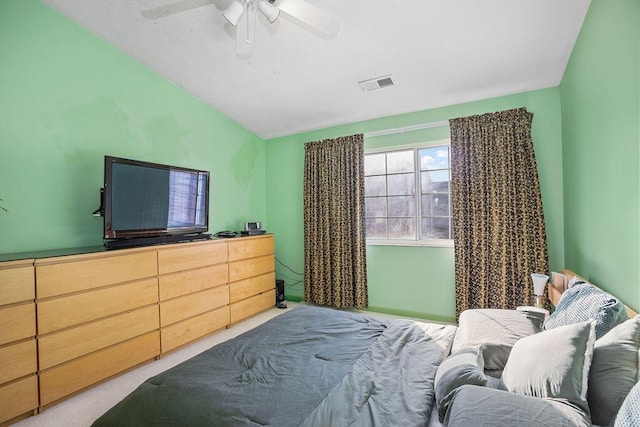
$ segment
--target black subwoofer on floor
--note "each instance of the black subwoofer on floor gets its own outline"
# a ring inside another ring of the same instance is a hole
[[[277,279],[276,282],[276,292],[275,305],[278,306],[279,304],[284,302],[285,298],[284,284],[284,280]]]

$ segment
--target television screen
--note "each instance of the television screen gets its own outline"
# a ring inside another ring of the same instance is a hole
[[[105,156],[104,209],[104,239],[129,238],[200,233],[208,231],[208,206],[209,172],[179,167]]]

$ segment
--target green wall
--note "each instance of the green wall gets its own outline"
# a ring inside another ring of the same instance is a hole
[[[636,0],[621,0],[617,1],[593,0],[560,86],[561,93],[565,208],[565,257],[567,266],[616,295],[636,310],[640,309],[640,45],[640,3]]]
[[[640,308],[640,4],[635,0],[594,0],[560,87],[345,125],[266,141],[261,139],[45,5],[36,0],[2,0],[0,10],[0,197],[10,213],[0,213],[0,253],[101,244],[102,221],[90,215],[97,208],[104,154],[210,170],[212,174],[210,230],[238,229],[245,220],[262,220],[269,231],[276,234],[276,258],[300,274],[303,270],[302,193],[304,142],[362,132],[368,132],[524,106],[534,113],[533,134],[543,196],[551,270],[569,267],[615,293],[636,309]],[[379,310],[447,320],[454,319],[453,248],[368,246],[370,305]],[[436,140],[448,137],[447,127],[366,140],[367,148]],[[286,279],[288,296],[303,296],[301,276],[278,264],[278,276]]]
[[[561,130],[560,100],[558,87],[465,104],[373,120],[269,140],[266,145],[267,203],[269,230],[276,234],[276,255],[279,261],[299,273],[303,273],[303,189],[304,142],[363,132],[368,132],[514,108],[523,106],[534,113],[532,133],[538,164],[548,238],[550,268],[559,270],[564,264]],[[367,260],[370,307],[378,310],[442,320],[453,320],[455,316],[453,248],[384,246],[367,246]],[[444,127],[382,137],[367,139],[366,148],[389,146],[448,138],[448,127]],[[303,296],[303,284],[292,285],[299,277],[278,263],[277,276],[285,279],[287,295]]]
[[[103,178],[103,158],[105,154],[207,170],[211,172],[210,230],[239,229],[244,220],[266,220],[264,141],[120,51],[38,1],[32,0],[1,0],[0,5],[0,171],[0,197],[9,213],[0,212],[0,253],[6,253],[101,244],[102,220],[90,215],[99,205],[99,191]]]

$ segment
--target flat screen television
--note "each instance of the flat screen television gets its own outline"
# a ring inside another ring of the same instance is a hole
[[[140,161],[109,156],[105,156],[104,173],[104,239],[130,240],[144,241],[145,238],[156,238],[166,236],[179,236],[196,235],[208,231],[209,184],[210,173],[206,171]],[[110,241],[104,243],[109,246]]]

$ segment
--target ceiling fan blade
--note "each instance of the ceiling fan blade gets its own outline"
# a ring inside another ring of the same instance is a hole
[[[214,3],[214,0],[182,0],[165,5],[141,11],[141,15],[146,19],[155,20],[187,11],[193,9],[209,5]]]
[[[315,7],[303,0],[282,0],[278,6],[281,12],[298,24],[308,28],[325,38],[329,39],[335,36],[339,30],[339,22],[334,16]]]
[[[236,26],[236,54],[241,55],[249,54],[253,51],[255,30],[256,9],[254,3],[244,3],[244,11]]]

